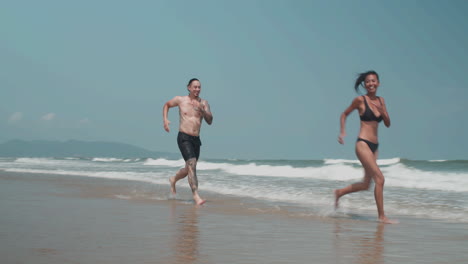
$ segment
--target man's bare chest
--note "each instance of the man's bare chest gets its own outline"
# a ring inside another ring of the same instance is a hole
[[[191,102],[191,101],[186,100],[179,105],[179,110],[182,116],[189,117],[194,117],[198,118],[202,116],[201,115],[200,109],[201,105],[200,102],[196,101]]]

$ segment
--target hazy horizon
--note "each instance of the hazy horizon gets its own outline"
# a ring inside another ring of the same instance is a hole
[[[89,147],[91,143],[101,144],[99,147],[102,153],[109,153],[104,155],[84,155],[89,158],[142,158],[171,159],[182,160],[182,157],[178,151],[159,151],[126,143],[111,141],[91,141],[71,139],[67,140],[32,140],[12,139],[0,143],[0,157],[7,158],[19,158],[23,157],[30,158],[49,158],[53,157],[58,158],[76,157],[76,155],[64,155],[60,154],[50,155],[50,149],[44,149],[47,145],[55,147],[58,143],[62,145],[72,143],[85,143]],[[211,157],[202,155],[199,160],[222,160],[233,161],[238,160],[251,161],[288,161],[324,161],[328,163],[352,161],[358,162],[357,157],[343,158],[326,158],[308,159],[260,158],[237,158]],[[17,148],[12,151],[1,148],[10,143],[16,143],[15,141],[28,144],[28,151],[31,151],[31,144],[40,143],[40,148],[33,149],[33,153],[38,153],[41,155],[5,155],[5,153],[17,151],[19,150]],[[405,157],[391,157],[389,158],[379,158],[379,162],[383,164],[392,163],[404,160],[413,161],[428,161],[432,162],[453,161],[468,161],[463,159],[431,159],[425,160],[417,159],[413,159]],[[151,152],[153,155],[144,155],[136,156],[133,148],[139,149],[143,151]],[[118,153],[112,152],[112,148],[106,149],[102,148],[102,144],[113,147],[122,147]],[[126,156],[121,149],[130,149]],[[86,149],[92,152],[94,149]]]

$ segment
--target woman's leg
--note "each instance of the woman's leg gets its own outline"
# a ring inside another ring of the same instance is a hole
[[[372,172],[368,168],[364,167],[364,177],[362,181],[360,182],[355,183],[341,189],[336,189],[335,192],[335,206],[337,209],[338,205],[338,202],[341,196],[351,193],[361,191],[368,190],[370,185],[370,182],[372,178]],[[364,145],[362,152],[369,152],[365,155],[369,155],[373,156],[372,152],[367,145],[367,144],[361,141],[356,143],[356,152],[358,151],[357,148],[361,148],[362,147],[358,145]]]
[[[384,212],[384,205],[383,192],[385,180],[384,176],[381,171],[377,164],[378,151],[369,155],[369,152],[365,150],[366,144],[357,144],[356,149],[356,154],[367,172],[368,170],[373,179],[375,184],[374,193],[378,214],[378,218],[380,222],[385,223],[398,223],[398,221],[394,221],[387,218]]]
[[[363,142],[358,142],[356,145],[356,154],[362,164],[364,168],[371,176],[374,181],[375,185],[374,194],[378,212],[379,219],[385,217],[384,211],[383,198],[383,188],[385,180],[383,175],[378,166],[376,162],[376,158],[377,154],[372,153],[367,145]]]

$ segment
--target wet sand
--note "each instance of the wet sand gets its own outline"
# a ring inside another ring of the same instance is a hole
[[[179,193],[176,200],[169,198],[169,187],[131,181],[100,179],[74,176],[10,173],[0,172],[0,257],[1,263],[242,263],[468,263],[468,224],[438,222],[426,219],[399,218],[401,223],[396,225],[384,225],[367,216],[327,217],[291,214],[292,210],[285,208],[270,208],[260,204],[247,204],[236,198],[201,192],[208,203],[200,207],[194,206],[187,188],[178,188]]]

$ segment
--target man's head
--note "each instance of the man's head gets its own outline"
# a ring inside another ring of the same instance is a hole
[[[189,95],[193,95],[195,97],[199,97],[199,96],[201,89],[201,84],[199,80],[195,78],[192,78],[189,82],[187,86],[188,92],[189,90]]]

